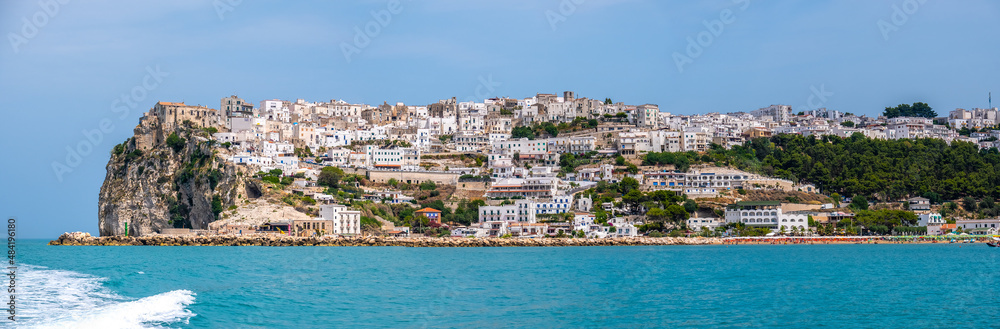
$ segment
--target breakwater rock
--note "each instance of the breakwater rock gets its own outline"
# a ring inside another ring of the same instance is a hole
[[[64,234],[57,239],[49,242],[49,245],[88,246],[391,246],[414,247],[539,247],[580,246],[631,246],[654,245],[697,245],[722,244],[722,239],[714,238],[675,238],[665,237],[661,238],[639,237],[593,239],[573,238],[544,238],[538,239],[516,238],[442,238],[420,237],[384,237],[372,236],[350,237],[298,237],[262,234],[254,235],[175,236],[159,235],[151,235],[136,237],[116,236],[94,237],[87,233],[74,232]]]

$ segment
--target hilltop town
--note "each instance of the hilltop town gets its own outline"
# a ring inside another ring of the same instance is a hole
[[[570,90],[561,95],[541,94],[522,99],[498,98],[464,102],[451,98],[427,105],[387,104],[373,105],[334,100],[323,102],[264,100],[255,104],[235,96],[222,98],[218,108],[159,101],[140,121],[134,137],[115,147],[101,194],[101,235],[275,234],[300,236],[357,235],[464,237],[585,237],[783,235],[995,233],[1000,224],[989,192],[972,201],[908,185],[882,192],[831,182],[824,164],[788,168],[791,164],[759,156],[754,147],[788,151],[787,145],[752,146],[779,136],[794,136],[793,144],[836,143],[835,138],[898,141],[937,139],[948,145],[970,145],[979,150],[994,149],[998,146],[997,109],[957,109],[940,118],[924,103],[887,108],[884,116],[869,117],[820,108],[795,112],[789,105],[774,105],[746,112],[674,115],[652,104],[630,105],[606,99],[578,98]],[[828,186],[857,191],[848,196],[822,189]]]

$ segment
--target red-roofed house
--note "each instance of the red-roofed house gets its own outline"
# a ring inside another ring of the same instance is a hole
[[[422,215],[430,219],[430,223],[436,223],[440,224],[441,218],[441,211],[428,207],[423,209],[415,211],[414,216],[418,217]]]

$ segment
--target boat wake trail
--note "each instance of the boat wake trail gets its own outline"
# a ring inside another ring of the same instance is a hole
[[[72,271],[54,270],[28,265],[23,265],[19,268],[22,287],[18,292],[18,327],[43,328],[168,328],[174,325],[186,324],[194,314],[186,308],[195,301],[195,294],[187,290],[176,290],[138,299],[121,296],[106,288],[101,283],[106,279]]]

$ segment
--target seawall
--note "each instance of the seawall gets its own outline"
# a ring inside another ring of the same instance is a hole
[[[87,233],[64,233],[57,239],[49,242],[49,245],[82,246],[391,246],[414,247],[552,247],[575,246],[633,246],[656,245],[698,245],[721,244],[723,239],[711,238],[672,238],[668,237],[658,238],[640,237],[595,239],[569,238],[548,238],[536,239],[514,238],[442,238],[420,237],[379,237],[375,236],[355,237],[297,237],[260,234],[256,235],[178,236],[153,235],[136,237],[116,236],[94,237]]]

